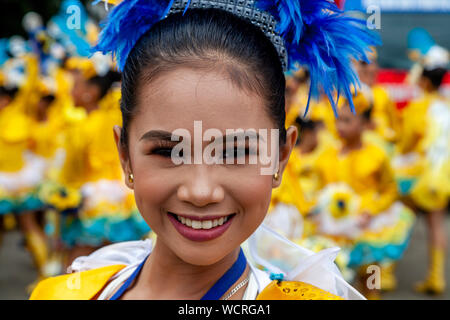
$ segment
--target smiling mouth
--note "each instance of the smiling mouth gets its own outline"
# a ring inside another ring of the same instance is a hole
[[[205,216],[201,217],[178,215],[171,212],[167,212],[169,219],[177,231],[186,238],[193,241],[208,241],[220,237],[230,226],[236,213],[224,216]]]
[[[191,217],[183,216],[175,214],[169,211],[168,214],[175,218],[179,222],[188,227],[198,230],[200,229],[207,230],[215,228],[224,224],[236,214],[231,214],[226,216],[222,216],[217,218],[201,217],[203,218]]]

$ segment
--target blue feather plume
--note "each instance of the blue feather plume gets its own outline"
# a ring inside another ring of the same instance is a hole
[[[328,97],[337,117],[337,112],[336,108],[339,98],[343,94],[349,102],[351,110],[355,112],[351,89],[360,87],[358,76],[352,67],[352,59],[369,62],[366,54],[371,46],[381,45],[379,38],[367,29],[365,21],[343,15],[342,11],[330,0],[258,0],[255,5],[260,9],[270,13],[278,20],[277,30],[283,37],[288,54],[288,69],[296,69],[298,65],[307,67],[310,73],[311,82],[308,102],[305,113],[307,113],[311,97],[318,97],[321,89]]]
[[[117,60],[119,70],[123,70],[127,58],[132,49],[140,38],[145,33],[166,14],[173,2],[165,0],[154,1],[148,0],[124,0],[111,11],[103,28],[99,36],[99,41],[96,46],[91,50],[95,51],[99,51],[105,54],[111,52]]]
[[[268,12],[278,21],[277,32],[283,37],[288,55],[288,70],[296,69],[300,66],[304,66],[309,69],[311,81],[308,103],[306,108],[305,115],[308,110],[311,96],[317,98],[321,89],[328,97],[337,117],[337,101],[341,95],[345,96],[349,102],[351,110],[355,113],[352,98],[353,94],[351,89],[360,87],[358,76],[352,67],[352,59],[369,62],[366,54],[371,46],[375,46],[381,43],[378,37],[367,29],[365,21],[360,19],[345,16],[332,0],[255,0],[256,7],[263,11]],[[152,25],[164,18],[173,4],[173,0],[124,0],[115,7],[110,14],[105,26],[100,35],[99,43],[92,49],[105,53],[112,52],[118,61],[119,70],[123,70],[128,55],[141,36],[150,29]],[[191,1],[188,0],[185,11],[187,10]]]

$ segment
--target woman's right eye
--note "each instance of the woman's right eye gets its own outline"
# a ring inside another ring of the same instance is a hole
[[[170,158],[172,154],[172,149],[174,148],[165,147],[163,148],[157,148],[152,151],[151,154],[158,155],[165,157],[166,157]]]

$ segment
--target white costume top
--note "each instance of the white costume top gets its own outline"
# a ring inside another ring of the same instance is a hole
[[[316,253],[299,246],[278,234],[263,224],[255,232],[242,246],[250,268],[249,281],[242,300],[254,300],[261,291],[271,282],[270,273],[283,274],[284,280],[305,282],[346,299],[364,300],[365,298],[345,281],[334,263],[339,248],[329,248]],[[127,266],[112,277],[108,285],[103,289],[98,298],[100,300],[109,299],[116,290],[124,283],[151,252],[153,247],[153,241],[148,239],[141,241],[133,241],[117,243],[101,248],[90,255],[76,258],[69,269],[73,272],[79,272],[112,265],[123,265]],[[269,272],[258,269],[255,265],[261,265]],[[277,259],[273,259],[272,250],[276,250]]]

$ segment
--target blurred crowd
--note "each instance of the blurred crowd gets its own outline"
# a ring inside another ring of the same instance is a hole
[[[449,54],[447,50],[439,46],[424,29],[413,29],[408,38],[410,58],[415,62],[405,81],[419,88],[420,94],[401,109],[393,100],[388,89],[377,82],[378,72],[376,47],[366,62],[354,62],[360,81],[352,103],[341,97],[336,105],[331,105],[327,96],[310,99],[308,70],[302,69],[287,74],[286,93],[286,126],[295,125],[299,131],[299,138],[283,177],[281,186],[273,191],[272,201],[265,223],[296,243],[315,251],[338,246],[342,248],[335,261],[346,279],[356,285],[369,298],[379,298],[380,290],[396,290],[395,266],[408,246],[416,214],[425,214],[429,231],[429,271],[424,280],[416,285],[416,291],[441,294],[445,289],[444,260],[447,245],[444,224],[450,191],[450,99],[442,93],[441,86],[447,73]],[[88,254],[109,243],[141,239],[150,235],[150,229],[137,210],[132,192],[126,188],[112,131],[113,125],[121,125],[120,100],[120,77],[112,57],[99,54],[91,55],[89,49],[98,38],[98,24],[91,21],[81,5],[81,27],[73,29],[66,24],[66,10],[74,1],[63,1],[60,12],[45,25],[38,14],[30,12],[22,20],[29,38],[0,39],[0,235],[17,228],[23,234],[25,246],[32,256],[39,274],[38,280],[63,273],[76,257]],[[368,266],[378,266],[381,271],[380,283],[369,286]]]
[[[425,29],[415,28],[408,35],[408,55],[414,63],[405,80],[406,84],[419,90],[417,96],[406,103],[397,103],[392,99],[389,88],[378,82],[377,48],[373,48],[369,61],[353,63],[360,79],[360,88],[354,91],[353,105],[341,97],[335,107],[330,104],[328,97],[324,96],[309,103],[308,71],[301,69],[287,77],[287,110],[286,125],[296,125],[300,133],[296,148],[292,154],[280,188],[274,191],[271,207],[266,223],[295,242],[316,251],[335,246],[342,248],[336,260],[345,278],[356,285],[367,298],[379,299],[381,291],[391,291],[396,289],[395,265],[408,247],[416,214],[424,214],[427,222],[429,243],[428,273],[423,281],[415,284],[415,291],[437,295],[445,290],[445,271],[446,241],[445,216],[447,212],[450,186],[450,100],[441,89],[447,71],[449,52],[437,44]],[[379,268],[380,282],[370,284],[374,266]]]
[[[31,12],[24,17],[23,24],[29,36],[28,40],[18,37],[1,39],[0,119],[0,214],[1,234],[17,228],[23,233],[26,247],[32,256],[39,274],[37,281],[43,278],[64,273],[75,257],[88,254],[105,245],[115,242],[140,239],[147,236],[150,229],[137,210],[132,192],[125,186],[112,129],[114,125],[121,125],[120,100],[120,76],[110,56],[97,55],[91,56],[89,49],[97,39],[99,30],[98,23],[91,21],[79,2],[63,1],[60,13],[53,17],[45,27],[39,14]],[[75,3],[81,8],[80,28],[71,29],[67,22],[67,8]]]

